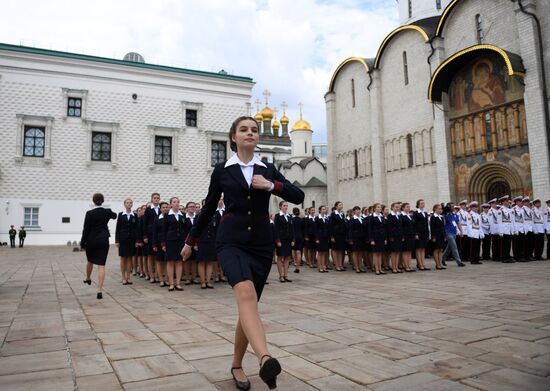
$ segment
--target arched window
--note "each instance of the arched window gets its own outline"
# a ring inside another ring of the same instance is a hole
[[[407,85],[409,84],[408,68],[407,55],[406,51],[403,51],[403,62],[404,80],[404,84]]]
[[[412,0],[408,0],[408,17],[411,18],[412,16]]]
[[[352,77],[351,82],[351,89],[352,103],[352,107],[355,107],[356,103],[355,96],[355,89],[354,80]]]
[[[441,10],[441,0],[436,0],[436,8],[437,10]]]
[[[482,22],[482,18],[480,14],[476,14],[475,18],[476,30],[478,43],[481,44],[484,42],[484,34]]]
[[[354,153],[353,157],[354,161],[353,160],[354,166],[354,178],[357,178],[359,174],[358,172],[359,170],[358,156],[358,152],[356,148],[353,152]]]
[[[407,163],[407,167],[409,168],[413,167],[414,162],[413,155],[413,143],[412,136],[411,134],[407,134],[406,139]]]

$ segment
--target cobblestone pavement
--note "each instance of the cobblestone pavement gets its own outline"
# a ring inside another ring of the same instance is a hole
[[[550,390],[550,261],[503,265],[487,262],[479,266],[470,265],[460,269],[451,264],[447,270],[380,276],[352,272],[321,274],[310,268],[292,276],[294,283],[278,283],[274,269],[260,305],[271,351],[281,362],[284,372],[279,378],[279,390],[311,390]],[[7,390],[188,390],[234,390],[229,370],[236,310],[230,286],[216,283],[214,290],[200,290],[198,286],[186,287],[184,292],[171,292],[138,278],[132,286],[121,286],[115,247],[111,249],[103,301],[95,298],[95,285],[83,285],[84,253],[73,253],[68,247],[34,247],[12,249],[0,247],[0,390]],[[255,390],[267,389],[258,377],[257,359],[248,354],[244,366]]]

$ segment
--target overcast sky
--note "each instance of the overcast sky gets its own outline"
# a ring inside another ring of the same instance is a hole
[[[116,58],[120,59],[131,50],[144,55],[145,62],[213,71],[224,69],[233,74],[252,77],[256,83],[252,101],[259,97],[263,100],[262,91],[267,89],[271,92],[270,107],[279,107],[284,99],[289,106],[287,113],[292,124],[298,117],[298,102],[304,103],[304,117],[314,128],[314,142],[326,142],[326,129],[324,96],[334,69],[344,59],[351,56],[374,57],[381,41],[398,23],[396,0],[199,0],[126,0],[106,1],[16,0],[3,2],[0,14],[0,42]]]

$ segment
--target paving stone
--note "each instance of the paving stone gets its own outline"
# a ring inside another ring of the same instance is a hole
[[[267,338],[269,342],[277,346],[283,347],[292,345],[296,345],[311,342],[315,342],[322,341],[325,339],[310,334],[299,331],[291,331],[289,332],[283,332],[267,334]]]
[[[0,390],[19,391],[49,391],[53,390],[60,391],[74,391],[74,384],[72,376],[72,371],[69,369],[61,369],[57,370],[54,370],[15,374],[0,376]]]
[[[386,339],[353,345],[353,347],[370,352],[372,352],[385,357],[396,360],[426,354],[435,351],[435,349],[425,346],[393,338],[386,338]]]
[[[172,354],[168,355],[163,355],[115,361],[113,365],[122,383],[139,381],[148,379],[194,372],[195,368],[184,360],[178,354]]]
[[[113,372],[108,374],[94,375],[91,376],[77,377],[76,380],[78,388],[78,391],[121,391],[122,387],[119,382],[117,377]]]
[[[420,372],[394,379],[384,381],[369,385],[370,388],[376,391],[400,391],[404,390],[411,391],[437,390],[438,391],[473,391],[476,389],[462,384],[438,377],[433,374],[422,372]]]
[[[85,356],[77,355],[72,356],[72,363],[76,376],[85,376],[101,374],[109,373],[113,371],[108,359],[102,352],[101,354],[83,355]]]
[[[69,367],[69,357],[67,351],[53,351],[55,352],[50,352],[27,354],[4,357],[0,357],[0,375],[7,375],[26,372],[43,371],[53,369],[60,369]]]
[[[211,341],[178,345],[174,345],[172,348],[186,360],[193,360],[233,354],[233,344],[223,340],[214,340],[216,341]]]
[[[515,370],[506,368],[508,369],[501,369],[487,373],[471,378],[462,380],[463,383],[479,389],[486,390],[492,389],[502,391],[515,391],[519,390],[526,391],[533,391],[546,390],[550,389],[550,379],[536,376]]]
[[[368,389],[365,386],[355,383],[345,378],[338,375],[333,375],[329,376],[311,380],[307,382],[317,389],[321,391],[332,391],[336,390],[357,391],[364,391]]]
[[[149,391],[153,390],[158,391],[179,391],[183,390],[204,391],[218,391],[216,387],[207,380],[203,375],[196,373],[183,374],[185,375],[169,376],[160,378],[124,384],[125,391]]]
[[[502,353],[488,353],[475,358],[478,360],[484,361],[502,367],[512,368],[538,376],[545,377],[550,375],[550,362],[545,362],[537,361],[537,358],[531,359],[514,355]]]
[[[285,347],[285,350],[305,358],[313,362],[319,362],[338,359],[355,355],[359,355],[364,354],[362,350],[355,348],[351,348],[345,345],[329,341],[322,342],[317,342],[306,344],[289,346]]]
[[[529,358],[548,353],[550,353],[550,346],[507,337],[497,337],[469,344],[472,346],[483,349],[490,352],[495,352],[508,354],[516,356]]]
[[[0,350],[0,356],[6,356],[33,353],[37,353],[55,351],[68,349],[65,337],[53,337],[51,338],[42,338],[19,340],[8,342],[5,343]]]
[[[153,341],[140,341],[136,342],[107,345],[104,346],[105,353],[109,359],[116,360],[157,355],[169,354],[174,352],[165,344],[159,340],[155,340]]]
[[[318,378],[329,376],[332,373],[321,367],[303,359],[295,356],[288,356],[279,359],[282,367],[286,369],[284,371],[290,374],[299,379],[306,381],[312,380]]]

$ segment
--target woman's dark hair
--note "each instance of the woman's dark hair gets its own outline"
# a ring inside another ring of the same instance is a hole
[[[417,207],[418,209],[420,202],[425,201],[422,199],[420,199],[416,201],[416,209]]]
[[[236,134],[237,128],[240,122],[244,121],[245,120],[250,120],[257,124],[256,120],[252,117],[248,116],[241,116],[234,120],[230,128],[229,134],[229,138],[230,146],[231,150],[235,152],[237,151],[237,147],[236,143],[232,140],[232,136]]]
[[[104,196],[100,193],[95,193],[92,198],[94,205],[99,206],[103,204],[104,202]]]
[[[362,209],[358,206],[354,206],[352,210],[354,213],[356,210],[360,210]]]
[[[336,201],[334,205],[334,209],[336,209],[338,206],[339,203],[340,205],[341,201]]]
[[[298,216],[300,215],[300,209],[296,207],[294,207],[292,211],[293,213],[293,215]]]
[[[451,203],[447,203],[446,205],[441,204],[441,205],[443,209],[443,215],[451,214],[453,211],[452,212],[452,207]]]
[[[281,208],[283,204],[284,204],[288,202],[283,200],[281,201],[280,201],[278,205],[279,205],[279,208]]]
[[[163,205],[168,205],[168,202],[164,201],[163,201],[159,203],[159,207],[162,208]]]

